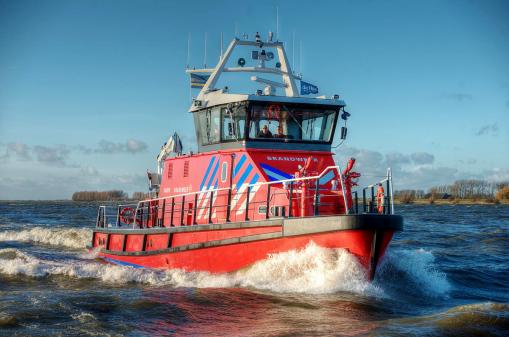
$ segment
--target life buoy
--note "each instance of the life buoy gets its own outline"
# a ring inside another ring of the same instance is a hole
[[[277,104],[270,104],[267,111],[268,118],[278,118],[279,116],[280,110],[280,106]]]
[[[384,194],[384,190],[382,185],[380,183],[378,186],[376,198],[377,200],[377,209],[378,213],[383,214],[384,210],[384,199],[385,201]]]
[[[129,225],[130,223],[131,225],[134,221],[134,212],[133,208],[129,207],[126,207],[122,209],[119,215],[122,222]]]

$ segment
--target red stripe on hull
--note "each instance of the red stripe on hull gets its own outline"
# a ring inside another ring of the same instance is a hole
[[[364,267],[369,270],[372,253],[374,230],[343,230],[343,231],[304,235],[256,241],[175,252],[146,255],[130,256],[100,253],[100,256],[119,261],[151,268],[180,269],[188,271],[205,271],[213,273],[222,273],[234,271],[248,266],[258,261],[266,258],[271,254],[304,248],[311,241],[322,247],[329,248],[343,248],[348,250],[357,257]],[[383,255],[393,235],[393,230],[378,231],[378,236],[383,235],[377,263]]]

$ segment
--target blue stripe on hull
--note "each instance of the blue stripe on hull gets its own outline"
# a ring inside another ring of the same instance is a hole
[[[236,185],[237,185],[237,188],[240,188],[247,178],[251,172],[253,167],[251,166],[253,165],[249,164],[244,172],[239,179]]]
[[[273,181],[278,180],[289,179],[293,178],[293,176],[289,174],[271,166],[264,163],[261,163],[260,165],[264,171],[269,177],[270,180]]]
[[[102,257],[102,259],[106,261],[117,265],[133,267],[134,268],[145,268],[143,266],[127,262],[121,261],[106,257]]]
[[[213,181],[216,176],[219,166],[220,162],[219,158],[210,177],[207,184],[207,189],[209,189],[210,188]]]
[[[236,165],[235,164],[234,172],[233,176],[236,177],[237,174],[242,166],[246,160],[246,156],[244,153],[240,159]]]
[[[205,172],[205,174],[202,181],[200,185],[200,189],[201,191],[205,183],[211,168],[213,165],[215,161],[216,157],[214,155],[211,160],[210,160],[207,168]]]

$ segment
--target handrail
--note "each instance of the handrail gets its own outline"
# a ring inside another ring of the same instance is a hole
[[[387,202],[390,204],[384,207],[383,213],[394,214],[394,201],[393,196],[392,177],[392,173],[391,168],[387,168],[387,174],[385,178],[375,183],[366,186],[360,189],[363,193],[363,212],[371,212],[374,210],[372,209],[373,205],[375,196],[374,192],[374,188],[380,184],[386,183],[387,195]],[[371,204],[368,204],[369,208],[370,209],[366,210],[366,203],[367,197],[365,191],[371,188]],[[352,193],[356,193],[359,191],[352,191]]]
[[[279,184],[287,182],[292,182],[307,180],[313,180],[321,178],[327,171],[334,168],[339,170],[339,166],[335,165],[336,166],[329,166],[324,169],[320,174],[316,176],[288,179],[278,180],[276,181],[262,182],[246,185],[250,187],[261,185],[278,184]]]
[[[264,185],[281,184],[287,182],[294,182],[308,180],[317,180],[321,178],[327,171],[334,169],[338,170],[339,175],[342,176],[340,169],[338,165],[334,165],[332,166],[328,166],[322,170],[320,174],[316,176],[296,178],[265,182],[261,182],[253,184],[248,184],[247,187],[261,186]],[[181,194],[158,198],[142,200],[138,202],[134,215],[138,214],[138,211],[140,207],[140,203],[142,206],[144,203],[163,200],[171,199],[180,197],[184,197],[190,195],[195,195],[203,193],[220,192],[218,191],[229,190],[233,187],[227,187],[225,188],[209,189],[198,191]],[[346,205],[346,197],[343,190],[343,196],[345,200],[345,207]],[[343,180],[341,176],[341,184],[343,188]],[[136,223],[133,222],[133,229]],[[183,207],[181,211],[183,213]],[[348,215],[348,209],[347,212]]]
[[[290,179],[286,179],[274,181],[262,182],[258,182],[254,184],[250,184],[246,185],[247,187],[262,186],[262,185],[277,184],[294,181],[312,180],[321,178],[326,172],[332,169],[338,169],[339,171],[339,166],[335,165],[336,166],[329,166],[324,169],[320,174],[316,176],[296,178]],[[138,204],[153,201],[158,201],[168,199],[181,197],[191,195],[199,194],[207,192],[216,192],[230,189],[230,187],[223,187],[225,188],[208,189],[192,192],[174,195],[164,197],[149,199],[142,200],[138,202]]]
[[[158,226],[164,219],[166,200],[171,201],[171,215],[176,207],[175,212],[180,212],[180,223],[183,224],[183,217],[187,208],[187,212],[193,211],[192,222],[196,224],[197,211],[200,211],[200,217],[204,209],[208,209],[226,207],[231,205],[231,201],[224,205],[216,205],[212,206],[212,201],[219,196],[217,193],[223,191],[227,191],[231,192],[234,188],[247,187],[248,196],[245,205],[245,213],[244,217],[248,219],[249,206],[254,204],[267,203],[265,213],[270,212],[269,208],[270,202],[277,192],[270,193],[271,186],[277,184],[283,184],[283,190],[290,189],[290,195],[288,212],[288,216],[292,217],[292,192],[295,182],[309,181],[314,180],[316,185],[314,196],[309,196],[315,199],[314,202],[315,207],[314,216],[319,215],[317,208],[321,206],[320,195],[320,179],[330,171],[336,171],[337,175],[336,178],[341,184],[341,190],[343,201],[345,206],[344,210],[345,214],[359,213],[358,196],[359,192],[362,191],[363,197],[363,208],[361,212],[376,212],[375,193],[375,186],[383,183],[386,187],[386,195],[384,198],[384,203],[383,214],[394,214],[394,208],[392,178],[392,173],[390,167],[387,171],[387,176],[383,179],[376,183],[371,184],[351,192],[355,197],[355,204],[349,209],[348,202],[347,189],[345,185],[345,177],[342,173],[339,165],[331,165],[323,169],[319,174],[312,176],[260,182],[252,184],[244,184],[238,186],[207,189],[157,198],[142,200],[136,203],[117,205],[116,214],[107,214],[106,210],[106,206],[102,206],[98,215],[97,223],[102,223],[107,227],[107,219],[115,219],[118,227],[122,221],[120,218],[120,211],[123,207],[136,205],[134,212],[134,220],[132,223],[133,228],[140,222],[150,219],[154,222],[153,226]],[[250,202],[249,195],[252,189],[257,186],[267,186],[268,190],[267,196],[269,200],[263,201]],[[210,201],[210,205],[206,206],[205,205],[197,206],[198,194],[209,194]],[[157,218],[153,219],[152,217],[155,211],[158,215],[161,207],[159,201],[164,201],[162,207],[163,214],[162,219]],[[232,200],[238,201],[243,196],[239,195],[235,195]],[[186,206],[184,199],[195,206]],[[191,202],[191,198],[185,198],[194,195],[194,203]],[[209,211],[209,224],[211,220],[212,211]],[[235,217],[239,217],[239,210],[237,210]],[[371,190],[369,197],[365,191]],[[303,195],[296,198],[308,198]],[[101,214],[104,219],[98,219]],[[171,225],[173,226],[173,214]],[[146,214],[148,219],[144,219]]]

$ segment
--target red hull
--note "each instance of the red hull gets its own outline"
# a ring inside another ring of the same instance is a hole
[[[222,273],[229,272],[244,268],[260,260],[267,258],[271,254],[294,250],[302,249],[311,241],[322,247],[331,248],[342,248],[346,249],[356,256],[372,278],[375,269],[393,235],[393,230],[376,231],[379,238],[375,238],[375,230],[343,230],[334,232],[319,233],[288,237],[284,237],[233,244],[228,244],[205,248],[184,250],[179,252],[168,252],[140,255],[118,255],[109,251],[101,252],[100,256],[112,262],[140,267],[175,269],[182,269],[188,271],[205,271],[213,273]]]

